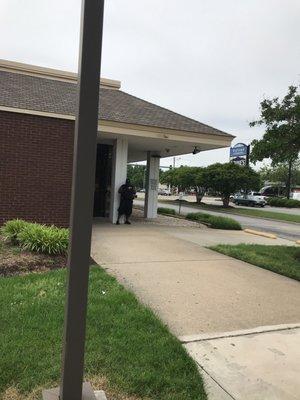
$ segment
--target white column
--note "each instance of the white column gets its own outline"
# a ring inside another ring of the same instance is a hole
[[[115,140],[113,152],[112,173],[111,191],[110,212],[110,219],[114,224],[117,220],[118,210],[120,200],[120,196],[118,192],[121,185],[125,183],[127,175],[127,170],[128,148],[128,140],[123,138],[119,138]]]
[[[158,189],[159,181],[159,171],[160,159],[159,154],[148,151],[147,154],[147,165],[146,182],[145,205],[144,210],[144,214],[145,218],[157,218]]]

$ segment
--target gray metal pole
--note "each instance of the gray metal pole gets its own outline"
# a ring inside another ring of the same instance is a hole
[[[95,175],[96,147],[97,134],[100,74],[103,24],[104,0],[82,0],[81,30],[79,64],[79,87],[78,106],[75,125],[73,174],[73,181],[71,201],[70,230],[70,242],[68,262],[68,285],[65,317],[60,400],[82,400],[82,394],[86,317],[89,271],[91,238]]]

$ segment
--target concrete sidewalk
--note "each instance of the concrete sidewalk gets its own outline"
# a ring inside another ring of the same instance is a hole
[[[125,286],[133,291],[141,301],[151,307],[178,337],[203,334],[228,332],[272,325],[290,324],[300,322],[300,284],[296,281],[209,250],[202,246],[222,243],[292,244],[282,239],[273,240],[247,234],[243,232],[220,231],[187,227],[145,225],[115,226],[108,224],[94,225],[92,245],[92,257]],[[217,382],[222,376],[212,378],[210,397],[218,400],[224,398],[216,391],[222,391],[222,396],[228,395]],[[293,397],[255,397],[226,397],[237,399],[289,399]],[[273,368],[281,367],[274,358]],[[198,356],[189,350],[197,362]],[[222,370],[222,358],[217,355]],[[276,349],[276,345],[270,344],[270,348]],[[276,373],[270,380],[277,379]],[[285,365],[287,371],[291,367]],[[201,352],[200,359],[204,358]]]
[[[134,291],[141,300],[152,308],[168,325],[173,332],[178,336],[211,332],[220,332],[251,328],[264,325],[276,325],[284,323],[295,323],[300,321],[300,284],[296,281],[231,258],[204,248],[200,244],[212,244],[214,235],[218,236],[214,243],[221,241],[220,235],[225,234],[226,242],[232,243],[249,241],[257,243],[281,243],[277,240],[266,239],[240,232],[223,232],[212,230],[202,230],[195,228],[143,226],[116,226],[103,224],[94,227],[92,251],[93,258],[127,287]]]
[[[298,400],[300,396],[300,324],[296,325],[285,325],[264,327],[257,329],[232,332],[216,335],[201,335],[187,340],[193,340],[184,344],[189,353],[196,361],[206,384],[206,389],[211,399],[222,400],[255,400]]]

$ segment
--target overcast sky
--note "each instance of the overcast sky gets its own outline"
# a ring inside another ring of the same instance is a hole
[[[259,116],[259,102],[265,97],[283,96],[290,84],[300,84],[300,0],[295,0],[106,0],[102,76],[121,80],[123,90],[140,97],[230,133],[237,136],[234,142],[249,142],[262,134],[262,129],[249,128],[248,123]],[[0,58],[61,69],[76,71],[77,67],[80,11],[81,0],[0,0]],[[216,161],[227,162],[229,155],[229,148],[177,158],[177,165],[207,165]],[[160,164],[169,166],[170,160],[164,159]]]

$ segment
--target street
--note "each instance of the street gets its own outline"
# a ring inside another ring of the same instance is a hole
[[[300,224],[295,223],[281,222],[268,219],[252,217],[237,215],[234,214],[207,210],[200,210],[199,208],[199,212],[203,212],[209,214],[219,216],[230,217],[234,219],[240,223],[244,229],[248,228],[271,233],[275,234],[279,237],[289,240],[293,241],[300,240]],[[183,203],[181,209],[181,214],[185,215],[189,213],[193,213],[198,211],[195,207],[189,206],[185,203]],[[166,207],[174,209],[178,212],[179,208],[179,205],[169,204],[159,200],[158,207]],[[143,199],[136,199],[134,204],[141,206],[145,205]],[[273,206],[272,210],[275,208]]]
[[[265,211],[270,212],[284,213],[287,214],[300,215],[300,208],[292,208],[274,207],[266,206],[262,209]],[[204,196],[203,198],[203,202],[207,204],[216,205],[222,206],[223,203],[220,199],[212,197]],[[231,202],[230,205],[235,208],[240,209],[246,208],[248,207],[242,206],[238,206]],[[192,198],[192,196],[183,197],[189,201],[190,201],[190,197],[194,202],[194,198]],[[179,198],[174,196],[174,199]]]

